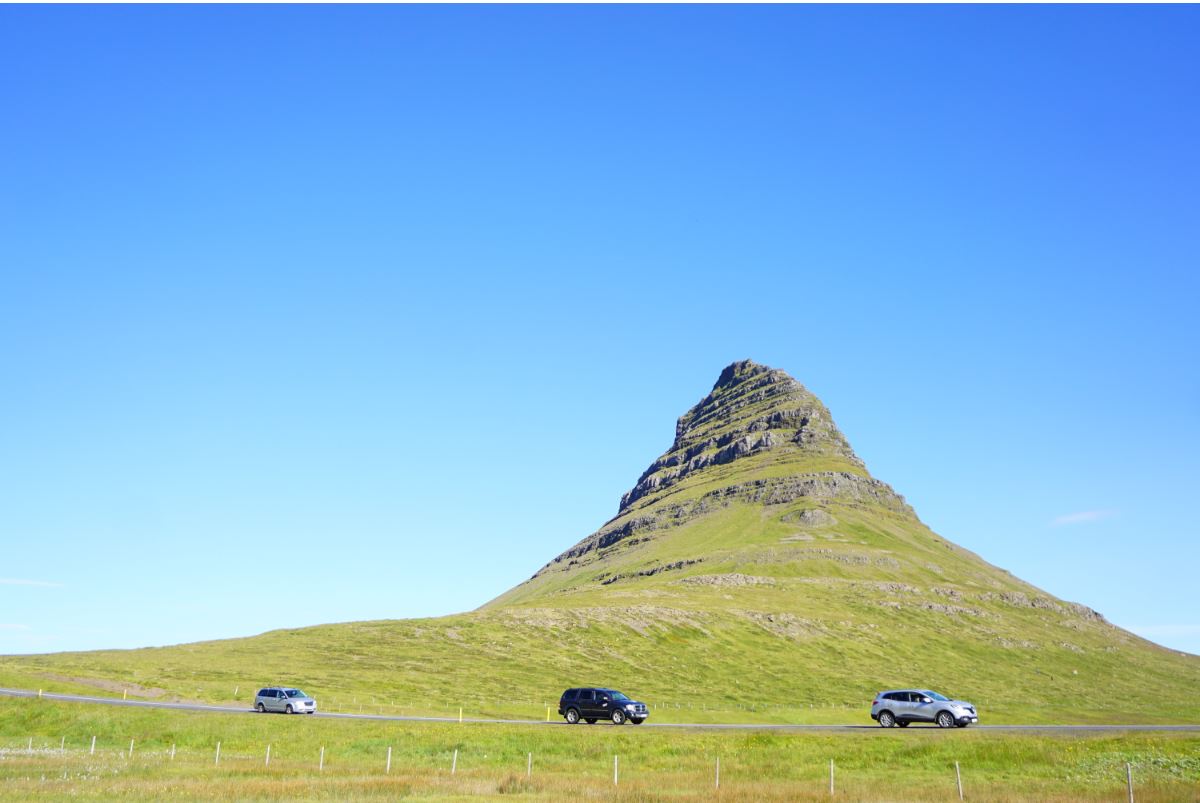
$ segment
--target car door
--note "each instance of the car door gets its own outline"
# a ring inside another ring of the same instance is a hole
[[[906,721],[910,719],[911,711],[911,706],[907,692],[893,692],[888,694],[884,695],[885,707],[892,712],[896,719],[902,721]]]
[[[583,718],[595,718],[594,708],[596,704],[595,699],[595,692],[591,689],[581,689],[579,695],[577,704]]]
[[[934,721],[935,709],[932,699],[920,692],[910,692],[910,696],[911,718],[918,721],[930,722]]]
[[[607,691],[597,690],[596,694],[597,698],[596,717],[600,719],[606,719],[610,717],[613,705],[611,696]]]
[[[284,710],[285,698],[281,689],[274,689],[271,691],[273,704],[271,707],[272,711],[281,712]]]

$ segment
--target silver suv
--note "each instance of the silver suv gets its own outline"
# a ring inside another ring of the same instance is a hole
[[[953,700],[930,690],[890,690],[877,693],[872,704],[870,715],[881,727],[889,728],[894,726],[905,727],[912,722],[932,722],[943,728],[960,727],[979,723],[975,707],[968,702]]]
[[[281,712],[289,714],[296,713],[314,714],[317,709],[316,701],[299,689],[284,687],[269,687],[258,690],[255,699],[255,710],[262,714],[269,711]]]

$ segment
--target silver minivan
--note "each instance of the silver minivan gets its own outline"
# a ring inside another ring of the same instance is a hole
[[[284,687],[269,687],[258,690],[255,699],[254,709],[260,713],[271,711],[290,714],[295,713],[315,714],[317,708],[316,701],[299,689]]]
[[[870,716],[886,729],[894,726],[905,727],[912,722],[926,722],[935,723],[941,728],[960,727],[979,723],[975,707],[968,702],[950,699],[936,692],[926,689],[882,691],[878,693],[873,701]]]

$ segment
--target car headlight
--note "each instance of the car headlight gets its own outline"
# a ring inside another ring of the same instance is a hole
[[[631,711],[635,709],[635,705],[631,703],[630,704],[626,704],[625,707],[626,709]]]

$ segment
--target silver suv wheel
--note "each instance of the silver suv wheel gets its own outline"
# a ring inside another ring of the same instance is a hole
[[[881,727],[890,728],[896,724],[895,718],[891,712],[887,711],[884,711],[879,714],[878,721]]]
[[[949,728],[955,726],[955,721],[953,715],[947,711],[942,711],[937,716],[937,724],[942,728]]]

